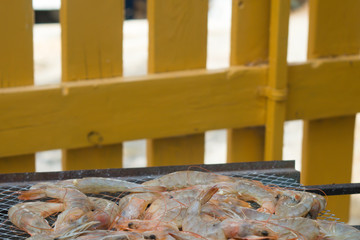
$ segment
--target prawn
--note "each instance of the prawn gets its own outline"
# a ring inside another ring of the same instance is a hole
[[[45,218],[55,213],[63,211],[64,205],[60,203],[34,202],[27,202],[23,203],[20,203],[13,206],[9,209],[8,214],[10,221],[16,226],[33,236],[34,235],[42,234],[43,233],[50,234],[53,230],[48,223]]]
[[[325,209],[326,203],[325,199],[322,196],[310,193],[294,191],[284,190],[277,203],[275,209],[275,215],[282,217],[297,217],[295,216],[303,217],[307,215],[311,218],[316,219],[318,213]]]
[[[116,221],[135,219],[137,219],[142,218],[145,213],[145,209],[154,201],[158,198],[159,198],[160,195],[155,193],[137,193],[133,194],[130,194],[124,197],[119,201],[119,205],[121,210],[121,212],[117,218],[116,217]]]
[[[199,195],[199,196],[191,205],[187,210],[187,213],[183,221],[183,230],[195,233],[207,239],[211,239],[224,240],[230,238],[248,238],[255,237],[258,239],[269,239],[275,237],[275,233],[268,227],[264,224],[257,221],[245,220],[230,219],[226,219],[222,222],[217,220],[212,219],[212,220],[202,218],[201,213],[201,209],[204,204],[218,191],[218,187],[212,187],[204,193]]]
[[[142,185],[147,186],[161,186],[165,187],[169,190],[179,189],[196,185],[204,185],[222,182],[233,182],[237,180],[232,177],[211,173],[195,171],[177,171],[149,181],[144,182]]]
[[[85,177],[87,178],[75,179],[71,179],[55,182],[45,182],[39,183],[31,187],[31,189],[40,189],[46,187],[56,187],[69,188],[76,189],[84,193],[90,193],[111,192],[111,193],[118,192],[161,192],[165,190],[165,187],[155,186],[144,187],[143,185],[139,184],[118,179],[109,178],[93,177]]]
[[[272,230],[279,234],[278,238],[279,240],[286,239],[294,239],[313,240],[317,240],[320,233],[320,229],[316,221],[311,219],[300,217],[288,217],[290,218],[274,219],[265,222],[267,223]]]
[[[265,186],[260,183],[253,181],[242,179],[244,180],[238,180],[233,183],[221,183],[216,185],[220,190],[224,194],[234,194],[234,193],[238,194],[239,198],[246,201],[254,201],[260,205],[261,207],[256,210],[269,213],[274,213],[276,204],[276,194],[268,190]]]
[[[360,240],[360,231],[357,229],[348,225],[340,223],[327,221],[323,220],[316,220],[319,225],[320,229],[320,233],[321,239],[336,240]]]
[[[103,229],[107,229],[114,222],[116,217],[120,214],[120,209],[118,205],[116,203],[109,200],[98,198],[93,197],[89,197],[90,200],[94,206],[94,210],[85,214],[87,215],[89,220],[94,222],[98,222],[95,226],[91,227],[94,228],[99,229],[99,228]]]
[[[60,233],[65,232],[88,221],[88,220],[85,214],[91,211],[94,207],[92,203],[87,196],[83,193],[75,189],[44,186],[44,187],[37,189],[32,189],[25,191],[20,192],[19,199],[24,200],[31,200],[38,199],[46,197],[54,198],[60,200],[64,205],[64,211],[58,215],[57,219],[55,223],[54,231],[60,234]]]

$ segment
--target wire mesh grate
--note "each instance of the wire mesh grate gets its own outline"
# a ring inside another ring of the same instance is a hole
[[[29,237],[25,232],[21,230],[16,227],[9,221],[7,213],[10,207],[14,205],[23,201],[17,199],[17,192],[27,190],[32,186],[29,184],[22,184],[24,185],[10,186],[0,186],[0,239],[25,239]],[[305,190],[305,188],[294,179],[281,176],[271,175],[259,173],[255,173],[239,174],[229,174],[223,173],[221,174],[237,177],[242,177],[253,180],[262,182],[264,184],[270,186],[275,186],[297,190]],[[125,178],[120,178],[120,179],[138,183],[141,183],[155,178],[155,176],[141,176],[137,177]],[[116,201],[118,200],[119,194],[109,193],[103,193],[101,194],[89,194],[89,196],[101,197],[109,200]],[[326,210],[320,214],[319,218],[331,221],[337,221],[340,219],[335,217],[329,210]],[[47,219],[51,225],[54,221],[54,219]]]

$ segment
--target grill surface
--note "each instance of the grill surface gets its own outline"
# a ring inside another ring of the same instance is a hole
[[[7,213],[9,208],[14,205],[22,201],[18,200],[16,192],[18,191],[27,190],[32,184],[16,183],[14,184],[8,184],[1,186],[0,184],[0,239],[27,239],[28,235],[22,231],[16,228],[8,219]],[[280,187],[295,189],[300,190],[306,189],[298,183],[296,179],[291,178],[282,176],[278,176],[273,174],[266,174],[257,172],[251,173],[244,173],[234,174],[234,172],[221,172],[221,174],[240,177],[244,177],[250,179],[260,181],[266,185],[276,185]],[[140,183],[154,178],[154,176],[139,176],[135,177],[118,178],[125,180]],[[337,221],[338,219],[332,214],[328,211],[324,211],[320,217],[322,219]],[[95,195],[90,196],[97,196],[109,199],[116,201],[115,197],[120,194],[107,194]],[[53,219],[49,219],[49,223],[53,223]]]

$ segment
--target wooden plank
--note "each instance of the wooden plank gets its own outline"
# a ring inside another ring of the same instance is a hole
[[[303,174],[302,181],[305,185],[314,184],[347,183],[351,181],[351,172],[355,115],[350,116],[320,120],[305,121],[304,125],[303,156]],[[360,49],[360,15],[358,14],[360,10],[360,1],[345,0],[340,3],[335,0],[314,0],[310,2],[310,20],[308,57],[309,59],[327,56],[338,56],[350,54],[358,54]],[[330,199],[329,204],[329,209],[344,221],[347,221],[349,216],[349,196],[342,196]],[[348,79],[347,91],[352,91],[352,86],[357,84],[359,78],[354,78],[347,76],[352,78]],[[344,79],[338,78],[335,85],[344,84]],[[329,74],[337,74],[336,69],[329,69]],[[323,171],[316,171],[320,165]],[[341,160],[341,169],[337,166]],[[328,176],[332,176],[331,180]]]
[[[210,129],[233,128],[249,126],[256,126],[264,124],[265,104],[265,99],[258,96],[258,86],[265,86],[267,77],[267,68],[262,66],[249,68],[245,67],[232,68],[228,71],[224,70],[196,70],[174,73],[165,73],[139,77],[64,83],[60,86],[46,86],[8,89],[0,90],[0,112],[7,112],[0,115],[0,156],[6,156],[56,148],[78,148],[100,144],[88,140],[88,135],[92,132],[98,132],[102,137],[101,145],[112,144],[126,140],[149,138],[157,138],[180,135],[200,133]]]
[[[184,165],[189,165],[194,164],[194,159],[203,159],[204,155],[203,147],[198,146],[205,146],[204,138],[203,134],[193,134],[188,136],[182,136],[167,138],[161,138],[151,141],[147,141],[147,156],[149,166],[159,165],[157,166],[173,165],[177,165],[180,163]],[[199,144],[190,145],[194,142],[199,143]],[[170,139],[171,144],[168,143]],[[158,157],[158,160],[156,161],[157,157]],[[157,154],[157,156],[154,155]],[[156,162],[153,162],[155,160]]]
[[[208,0],[148,0],[148,7],[149,35],[149,52],[148,71],[151,73],[164,72],[188,69],[206,68],[207,28]],[[194,164],[199,164],[204,162],[204,133],[199,133],[192,136],[178,136],[173,138],[159,139],[148,139],[147,148],[148,165],[153,166],[165,165]]]
[[[311,0],[309,8],[309,31],[308,54],[309,58],[329,57],[355,54],[355,55],[359,54],[360,48],[360,16],[359,12],[360,8],[360,0],[344,0],[340,2],[335,0]]]
[[[285,118],[286,106],[285,100],[287,92],[287,52],[288,30],[290,6],[290,0],[273,0],[271,4],[270,35],[269,50],[269,77],[268,86],[265,92],[268,99],[267,103],[266,120],[265,145],[265,160],[282,160],[283,136],[283,130]]]
[[[318,59],[310,60],[308,63],[290,66],[288,69],[288,79],[289,77],[286,117],[287,120],[292,120],[301,119],[308,120],[349,115],[359,112],[359,102],[360,82],[357,80],[360,79],[360,59],[357,55],[353,57],[341,57],[330,59]]]
[[[0,88],[28,85],[32,85],[34,81],[33,62],[33,17],[32,2],[27,0],[16,0],[12,1],[0,1],[0,31],[1,35],[0,42]],[[35,156],[32,151],[31,154],[11,157],[0,158],[0,173],[5,173],[35,171]],[[14,100],[14,104],[17,104],[16,100]]]
[[[82,79],[102,78],[118,76],[122,76],[122,35],[124,12],[124,0],[110,0],[106,1],[92,0],[63,0],[61,11],[62,37],[62,82],[81,80]],[[79,149],[63,150],[63,170],[71,170],[99,168],[122,167],[122,143],[116,146],[109,146],[103,145],[86,149],[83,148]],[[88,104],[85,108],[91,111],[92,106]]]
[[[306,121],[304,123],[302,171],[301,172],[301,182],[307,185],[316,183],[317,184],[347,183],[351,182],[353,144],[355,121],[354,116],[345,116],[343,117]],[[327,208],[338,217],[345,221],[349,216],[349,196],[336,196],[330,200]],[[338,166],[341,161],[341,167]]]
[[[254,0],[232,0],[232,7],[231,40],[230,65],[250,65],[268,62],[269,36],[270,14],[270,1]],[[228,129],[227,134],[227,162],[252,161],[264,161],[264,135],[265,129],[263,125],[258,127],[254,127],[238,129]]]

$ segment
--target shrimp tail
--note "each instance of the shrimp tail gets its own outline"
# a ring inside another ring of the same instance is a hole
[[[42,189],[30,189],[32,190],[22,191],[18,192],[21,194],[18,197],[18,199],[23,200],[33,200],[42,198],[46,197],[46,195]]]
[[[218,187],[214,186],[213,186],[204,193],[203,196],[199,197],[201,198],[200,203],[202,205],[203,205],[209,201],[215,193],[219,190]]]

